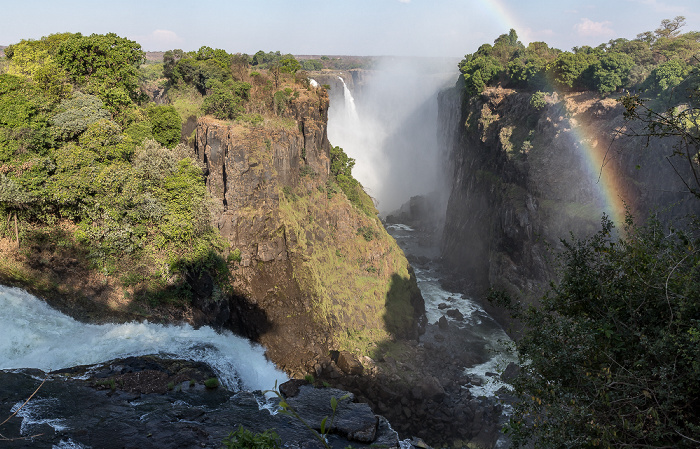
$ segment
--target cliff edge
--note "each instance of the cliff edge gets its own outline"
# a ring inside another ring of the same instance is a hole
[[[387,234],[375,213],[367,213],[351,203],[338,187],[331,171],[331,147],[326,135],[328,98],[324,89],[310,88],[293,100],[282,116],[261,126],[201,118],[197,123],[195,152],[206,171],[206,185],[220,212],[213,219],[229,247],[225,255],[233,269],[234,306],[221,308],[206,294],[199,301],[199,307],[223,318],[227,325],[265,344],[271,359],[287,372],[306,374],[331,349],[349,350],[359,355],[368,354],[378,343],[400,337],[417,337],[419,318],[424,314],[423,301],[406,258],[393,239]],[[372,202],[362,191],[364,205]]]

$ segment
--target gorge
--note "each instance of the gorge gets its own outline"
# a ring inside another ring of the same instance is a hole
[[[143,82],[126,107],[107,94],[97,79],[82,85],[67,49],[116,36],[65,35],[50,49],[71,81],[52,91],[27,76],[0,74],[2,232],[0,236],[0,323],[7,336],[0,344],[0,413],[18,413],[0,427],[0,437],[23,447],[218,447],[238,423],[258,433],[274,427],[285,442],[313,448],[325,445],[314,436],[328,430],[331,447],[508,447],[499,428],[516,407],[509,384],[519,375],[512,343],[527,331],[509,312],[485,299],[496,288],[525,306],[538,304],[551,282],[559,282],[554,257],[569,248],[562,238],[595,235],[606,212],[621,231],[625,205],[638,221],[660,206],[659,217],[682,226],[679,216],[698,212],[698,203],[686,190],[691,175],[657,157],[674,151],[673,140],[651,138],[647,153],[638,151],[644,139],[633,135],[618,92],[599,93],[567,89],[542,91],[495,78],[471,93],[470,54],[455,68],[455,61],[385,58],[372,69],[299,71],[292,56],[260,52],[252,59],[202,47],[199,52],[167,51],[156,81]],[[275,401],[283,398],[303,415],[295,420],[276,412]],[[324,417],[336,414],[332,401],[341,401],[337,421],[326,428]],[[607,236],[614,245],[626,235],[616,230]],[[612,339],[613,329],[600,328],[601,339]],[[139,104],[145,94],[164,104]],[[515,36],[513,55],[526,52]],[[262,391],[280,388],[270,403]],[[514,40],[503,34],[495,44]],[[134,68],[142,62],[134,49]],[[36,389],[26,408],[21,403]],[[22,54],[19,43],[9,54]]]

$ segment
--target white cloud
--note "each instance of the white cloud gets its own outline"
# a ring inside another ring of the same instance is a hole
[[[183,39],[178,36],[175,32],[168,30],[155,30],[151,33],[150,38],[155,42],[166,44],[175,44],[183,42]]]
[[[185,41],[173,31],[157,29],[146,35],[140,35],[132,37],[135,41],[139,42],[144,50],[149,51],[166,50],[176,48],[182,44]]]
[[[611,27],[612,23],[609,21],[595,22],[587,18],[582,18],[580,23],[573,26],[578,35],[584,37],[606,37],[611,36],[615,33]]]
[[[411,0],[397,0],[401,3],[407,4],[411,2]]]

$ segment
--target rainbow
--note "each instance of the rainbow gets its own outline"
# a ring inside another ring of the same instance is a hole
[[[620,229],[624,223],[627,207],[632,205],[630,199],[624,197],[625,187],[621,181],[623,177],[615,170],[610,157],[610,142],[608,136],[602,139],[588,126],[584,124],[572,125],[572,132],[578,145],[586,176],[597,185],[598,200],[607,216],[615,223],[616,227]]]
[[[597,188],[598,203],[602,206],[603,210],[619,229],[624,222],[626,213],[626,205],[632,205],[631,198],[623,196],[626,190],[621,177],[611,162],[609,151],[609,138],[597,135],[596,131],[584,123],[571,123],[572,134],[578,144],[577,148],[580,153],[586,175]],[[516,17],[506,5],[503,0],[481,0],[480,3],[506,31],[511,29],[520,30],[527,28],[519,25]],[[551,92],[556,92],[556,88],[550,83],[549,87]],[[520,40],[527,42],[526,36]],[[559,93],[560,99],[563,94]]]

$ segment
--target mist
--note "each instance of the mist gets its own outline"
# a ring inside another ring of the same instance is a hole
[[[445,150],[438,145],[437,130],[437,93],[442,89],[454,85],[458,75],[457,60],[432,58],[382,58],[373,70],[363,72],[357,80],[346,79],[353,101],[347,96],[342,84],[333,86],[330,93],[331,99],[329,114],[328,136],[332,145],[342,147],[356,162],[353,174],[373,198],[382,216],[396,210],[412,196],[446,190],[443,182],[446,178],[444,171]]]

